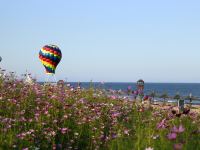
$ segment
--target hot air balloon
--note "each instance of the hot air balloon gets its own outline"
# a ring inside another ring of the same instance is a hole
[[[2,61],[2,57],[0,55],[0,63]]]
[[[46,72],[46,74],[55,74],[55,71],[57,66],[61,60],[62,56],[61,50],[60,50],[58,46],[54,45],[47,45],[40,49],[39,56],[39,58],[45,68]]]

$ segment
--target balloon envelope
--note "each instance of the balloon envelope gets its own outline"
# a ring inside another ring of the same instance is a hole
[[[62,54],[60,49],[55,45],[48,45],[44,46],[44,47],[40,49],[39,56],[39,58],[45,68],[47,74],[55,74],[55,72],[56,68],[60,61],[62,57]]]

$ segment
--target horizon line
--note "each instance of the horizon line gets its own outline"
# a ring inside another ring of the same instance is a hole
[[[147,83],[148,84],[152,84],[150,83],[157,84],[200,84],[200,82],[155,82],[149,81],[151,82],[145,82],[145,85]],[[93,84],[94,83],[103,83],[101,82],[106,83],[137,83],[137,80],[136,82],[126,81],[92,81]],[[91,81],[67,81],[67,83],[80,83],[78,82],[83,83],[90,83]],[[46,81],[41,81],[40,79],[40,81],[38,80],[37,82],[44,82]],[[57,83],[59,81],[58,79]]]

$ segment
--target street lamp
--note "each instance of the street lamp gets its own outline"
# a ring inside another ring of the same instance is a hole
[[[144,89],[144,81],[141,79],[137,81],[137,88],[138,90],[143,91]]]
[[[144,86],[144,81],[141,79],[137,81],[137,88],[139,99],[143,101],[143,100],[144,92],[143,94]]]
[[[190,106],[192,103],[192,93],[189,94]]]

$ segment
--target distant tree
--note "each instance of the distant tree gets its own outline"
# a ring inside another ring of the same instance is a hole
[[[178,101],[181,97],[178,91],[174,97],[175,100],[176,98],[177,102],[178,104]]]
[[[190,100],[190,107],[192,104],[192,100],[195,100],[195,98],[196,97],[192,96],[191,92],[185,99]]]
[[[169,93],[165,92],[159,97],[163,99],[163,104],[167,103],[166,102],[166,99],[169,98],[168,94]]]
[[[156,97],[156,92],[155,91],[151,91],[151,93],[149,95],[152,99],[154,102],[154,98]],[[151,104],[151,100],[150,98],[150,102]]]

